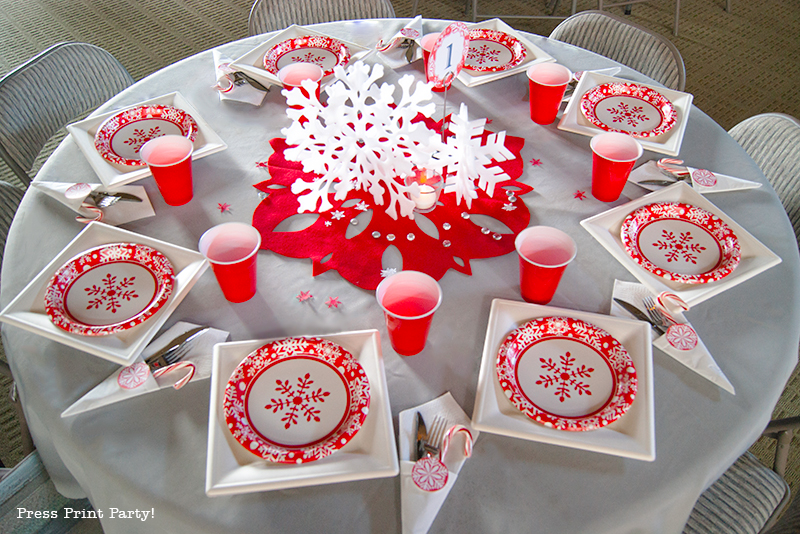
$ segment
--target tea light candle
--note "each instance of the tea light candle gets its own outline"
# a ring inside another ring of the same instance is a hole
[[[418,209],[426,209],[431,208],[435,204],[437,200],[437,196],[436,191],[431,185],[420,185],[420,195],[414,199],[415,204]]]
[[[418,211],[423,212],[432,210],[436,206],[441,189],[442,184],[441,177],[433,172],[429,177],[429,171],[425,169],[415,169],[415,175],[406,179],[406,184],[417,183],[419,186],[420,195],[412,197]]]

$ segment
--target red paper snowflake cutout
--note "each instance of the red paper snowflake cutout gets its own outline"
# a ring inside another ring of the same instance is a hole
[[[262,233],[262,248],[290,257],[312,259],[314,276],[335,269],[346,279],[361,288],[375,290],[381,279],[383,252],[390,246],[396,247],[403,256],[403,269],[423,271],[439,281],[450,268],[471,275],[470,259],[500,256],[513,252],[515,235],[530,224],[530,212],[516,196],[513,204],[522,208],[509,210],[509,191],[520,197],[533,189],[518,180],[524,170],[520,154],[525,141],[521,137],[506,136],[505,146],[514,154],[515,158],[496,164],[511,178],[497,184],[491,198],[481,189],[468,210],[463,202],[458,206],[454,194],[442,194],[435,210],[412,219],[406,217],[390,218],[382,206],[375,207],[371,192],[351,191],[346,200],[340,201],[330,198],[333,207],[299,231],[274,231],[281,222],[298,215],[299,200],[291,191],[292,184],[299,178],[309,180],[320,176],[303,172],[302,163],[287,160],[283,153],[288,147],[284,138],[273,139],[270,143],[274,151],[269,160],[270,179],[255,185],[259,190],[270,193],[257,207],[253,216],[253,225]],[[507,227],[512,233],[497,233],[472,221],[471,216],[480,214],[493,218]],[[432,130],[439,131],[441,124],[418,116]],[[482,136],[485,143],[491,132],[485,129]],[[428,222],[432,223],[438,235],[432,235]],[[424,230],[417,221],[427,219]],[[362,202],[370,208],[364,212]]]

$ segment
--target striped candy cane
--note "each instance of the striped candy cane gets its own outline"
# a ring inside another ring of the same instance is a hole
[[[81,208],[94,214],[92,217],[83,216],[83,215],[76,216],[76,221],[86,224],[93,221],[97,221],[99,222],[103,220],[104,214],[103,210],[91,204],[86,202],[81,202]]]
[[[187,374],[173,385],[174,389],[179,390],[189,382],[193,378],[196,369],[193,363],[183,361],[181,362],[177,362],[167,366],[156,369],[153,373],[153,377],[157,378],[167,373],[182,369],[186,369],[188,370]]]
[[[679,313],[687,311],[690,309],[689,305],[678,295],[670,292],[664,291],[657,296],[657,304],[659,308],[669,321],[676,325],[677,321],[672,316],[673,313]]]
[[[672,158],[662,158],[657,161],[658,168],[676,176],[684,176],[689,174],[688,170],[683,164],[683,160]]]
[[[467,459],[471,456],[473,448],[473,439],[472,435],[468,429],[462,425],[455,425],[450,427],[445,434],[442,445],[440,449],[440,459],[444,460],[452,439],[457,433],[461,432],[465,433],[464,454]]]

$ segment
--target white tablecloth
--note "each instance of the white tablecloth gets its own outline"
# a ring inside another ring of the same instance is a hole
[[[482,433],[431,531],[568,533],[680,532],[697,496],[756,440],[795,365],[800,334],[800,262],[791,227],[775,193],[768,184],[758,190],[709,197],[723,210],[784,260],[780,265],[692,309],[688,316],[738,393],[733,397],[658,351],[654,352],[656,460],[650,463]],[[234,533],[259,532],[399,532],[400,513],[398,477],[210,499],[204,493],[209,383],[192,383],[178,393],[168,389],[66,421],[59,414],[113,371],[116,365],[4,324],[3,338],[39,451],[60,491],[70,497],[88,496],[97,510],[104,511],[106,532]],[[247,304],[226,303],[210,271],[204,275],[165,326],[184,320],[229,331],[233,340],[380,328],[394,423],[399,412],[450,391],[468,414],[472,413],[480,358],[492,298],[519,299],[517,255],[472,261],[472,277],[451,271],[440,281],[445,295],[424,353],[403,359],[391,350],[374,293],[352,286],[333,271],[312,278],[310,260],[289,259],[270,252],[259,253],[259,294]],[[193,249],[207,227],[228,220],[249,222],[260,197],[252,186],[269,176],[254,164],[269,158],[269,142],[287,122],[284,97],[274,89],[260,108],[220,100],[214,89],[212,54],[208,51],[179,62],[137,83],[103,108],[112,109],[178,90],[229,145],[226,151],[195,161],[195,200],[182,207],[165,206],[151,177],[140,182],[149,192],[158,216],[127,224],[125,228]],[[448,106],[468,102],[471,117],[493,119],[491,127],[526,139],[523,160],[541,159],[542,166],[526,165],[522,179],[536,190],[523,198],[533,214],[530,223],[557,226],[573,235],[579,251],[551,304],[605,314],[609,309],[613,279],[635,279],[580,226],[578,221],[626,201],[604,204],[590,197],[590,138],[536,125],[528,119],[527,78],[521,74],[468,90],[457,81],[448,96]],[[28,191],[9,235],[2,274],[3,307],[82,229],[72,213],[38,191]],[[709,116],[693,108],[680,155],[691,164],[751,180],[767,181],[741,148]],[[97,181],[95,174],[72,140],[67,139],[45,165],[37,179],[55,181]],[[330,23],[316,28],[331,35],[368,46],[396,32],[404,20]],[[613,62],[567,45],[530,35],[533,42],[574,71],[612,66]],[[256,37],[219,47],[227,57],[237,57],[264,39]],[[108,519],[110,509],[155,511],[150,519]],[[406,72],[422,78],[421,62],[385,75],[390,83]],[[295,296],[309,290],[316,299],[301,306]],[[445,21],[425,21],[426,32],[442,29]],[[343,302],[337,310],[323,305],[329,295]],[[624,68],[621,74],[647,82],[642,76]],[[218,202],[232,205],[231,213],[220,213]],[[573,198],[576,190],[588,191],[586,201]]]

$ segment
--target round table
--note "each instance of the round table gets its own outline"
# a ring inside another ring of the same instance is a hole
[[[792,229],[777,197],[753,161],[712,119],[693,107],[680,156],[692,164],[766,184],[755,191],[716,194],[708,198],[784,260],[779,265],[692,308],[688,316],[736,390],[735,397],[654,349],[656,460],[647,462],[483,433],[433,525],[432,532],[680,532],[699,494],[757,439],[795,365],[800,334],[800,263]],[[70,497],[88,496],[97,510],[103,511],[105,532],[400,532],[400,491],[397,477],[213,498],[204,495],[209,381],[194,382],[180,391],[164,390],[63,420],[60,413],[116,369],[117,365],[4,324],[3,339],[38,449],[59,491]],[[424,352],[404,359],[392,351],[374,292],[356,288],[332,270],[312,278],[311,261],[259,253],[259,293],[250,302],[232,305],[225,301],[211,272],[204,274],[165,325],[184,320],[230,331],[232,341],[379,328],[394,424],[398,413],[448,392],[471,415],[491,299],[520,300],[516,254],[471,261],[472,276],[450,270],[441,281],[444,297]],[[177,90],[228,144],[227,150],[195,161],[195,200],[182,207],[165,206],[151,178],[142,180],[158,215],[125,225],[126,229],[192,249],[206,228],[230,220],[249,222],[260,199],[254,185],[269,177],[256,163],[271,155],[269,141],[288,125],[283,95],[273,89],[260,107],[220,101],[214,85],[212,55],[209,50],[179,62],[136,83],[99,110],[112,110]],[[567,270],[552,305],[597,313],[608,313],[614,279],[634,281],[634,277],[579,225],[580,221],[628,200],[605,204],[590,197],[590,138],[529,121],[526,76],[520,74],[470,89],[457,82],[448,94],[448,112],[467,101],[471,117],[492,118],[490,127],[525,139],[523,181],[536,189],[523,198],[531,213],[531,224],[545,224],[566,230],[577,242],[578,256]],[[83,228],[72,212],[36,190],[28,190],[10,231],[2,272],[3,307]],[[66,139],[39,172],[38,181],[97,182],[96,175],[71,138]],[[314,26],[323,33],[367,46],[397,31],[407,20],[338,22]],[[615,66],[612,61],[565,44],[525,34],[534,43],[574,71]],[[236,58],[266,39],[262,35],[220,46],[223,55]],[[110,509],[155,511],[149,520],[108,518]],[[421,62],[394,71],[388,67],[383,80],[393,83],[406,72],[423,79]],[[447,21],[425,21],[425,31],[439,31]],[[296,296],[308,290],[315,298],[301,306]],[[624,67],[621,75],[647,82],[645,77]],[[343,303],[336,309],[324,305],[330,295]],[[217,204],[228,203],[232,209],[222,213]]]

